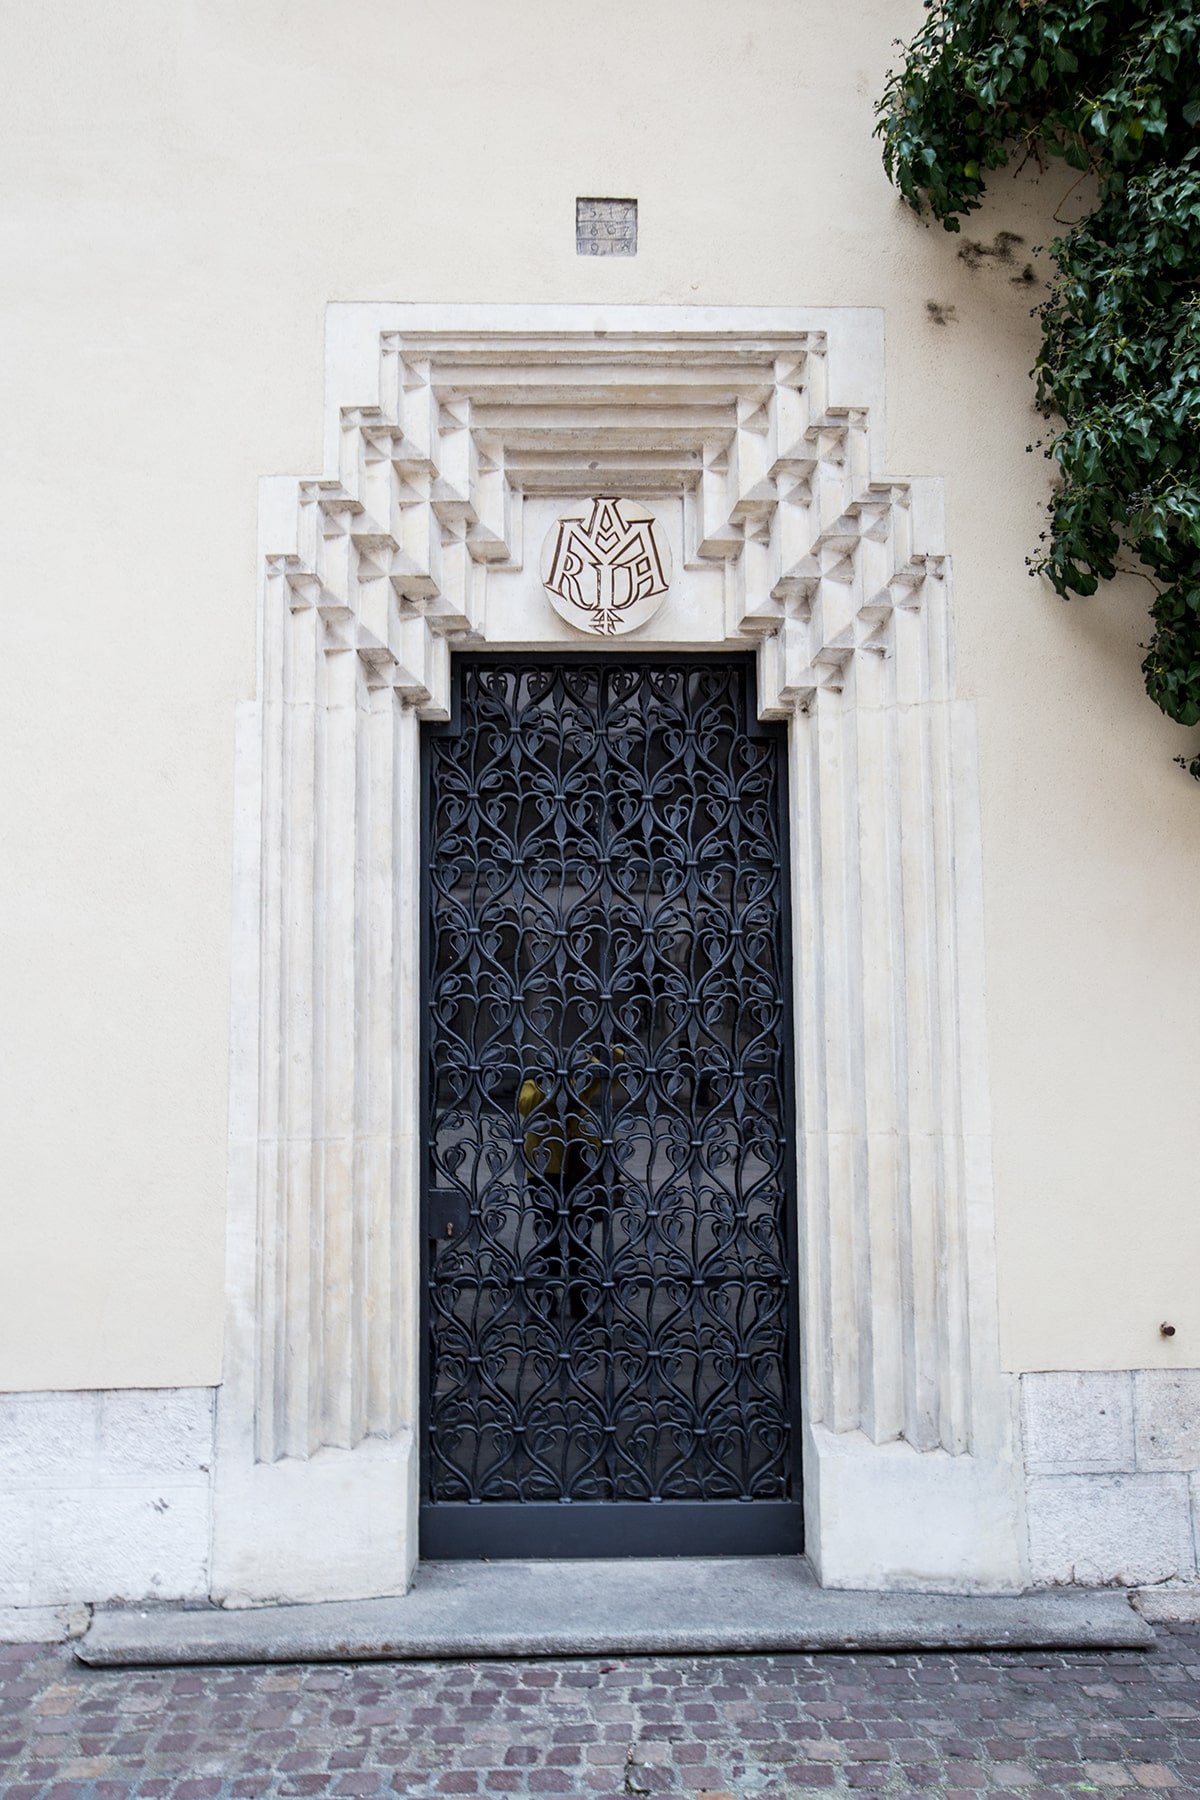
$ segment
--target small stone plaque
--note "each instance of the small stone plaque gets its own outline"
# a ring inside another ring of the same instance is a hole
[[[577,254],[631,256],[637,254],[637,199],[581,197],[576,200],[576,220]]]

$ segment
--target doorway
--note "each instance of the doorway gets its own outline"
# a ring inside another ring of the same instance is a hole
[[[423,1384],[421,1554],[429,1558],[799,1553],[803,1541],[799,1461],[793,1091],[788,956],[785,727],[757,721],[752,657],[457,656],[450,723],[423,727]]]

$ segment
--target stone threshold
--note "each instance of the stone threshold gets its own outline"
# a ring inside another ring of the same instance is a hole
[[[557,1657],[608,1655],[1031,1649],[1150,1649],[1156,1637],[1122,1592],[1073,1590],[972,1596],[821,1589],[802,1557],[753,1557],[718,1559],[424,1563],[406,1597],[244,1609],[164,1607],[98,1611],[75,1652],[83,1662],[100,1667],[233,1663]]]

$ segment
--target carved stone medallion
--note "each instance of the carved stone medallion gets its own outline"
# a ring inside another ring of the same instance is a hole
[[[548,533],[543,546],[541,568],[543,582],[559,615],[578,628],[604,637],[630,632],[647,623],[660,606],[671,582],[671,552],[653,514],[615,497],[596,497],[590,502],[590,510],[562,516]]]

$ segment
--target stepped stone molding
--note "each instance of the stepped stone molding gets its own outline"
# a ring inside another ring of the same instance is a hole
[[[489,642],[488,587],[494,572],[525,573],[526,504],[532,496],[639,495],[681,504],[684,569],[725,575],[719,642],[764,647],[762,716],[784,718],[823,688],[838,688],[857,649],[882,650],[896,608],[920,612],[926,583],[943,577],[943,556],[930,546],[940,531],[933,485],[881,479],[872,474],[869,409],[830,400],[827,331],[778,331],[734,339],[719,331],[457,331],[381,330],[370,402],[338,406],[337,474],[298,482],[295,545],[268,555],[269,580],[292,611],[315,608],[326,628],[326,647],[356,651],[368,688],[391,688],[424,717],[445,717],[449,693],[449,644]],[[530,594],[534,591],[539,540],[530,550]]]
[[[881,473],[882,341],[878,314],[754,309],[359,306],[329,309],[326,474],[262,484],[259,696],[240,723],[227,1379],[219,1402],[214,1589],[229,1600],[333,1598],[402,1591],[415,1559],[418,1326],[418,720],[447,716],[454,647],[610,649],[559,619],[540,583],[539,549],[553,519],[599,495],[624,496],[652,512],[669,540],[676,575],[662,609],[620,649],[753,649],[762,716],[789,720],[809,1548],[825,1580],[846,1585],[1015,1586],[1021,1577],[1011,1384],[999,1372],[995,1310],[973,717],[954,695],[949,582],[938,483]]]

